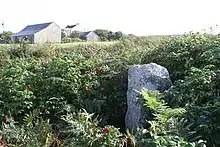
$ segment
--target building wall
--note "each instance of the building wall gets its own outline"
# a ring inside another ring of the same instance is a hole
[[[34,34],[34,43],[44,43],[48,42],[53,43],[60,43],[61,41],[61,30],[59,26],[58,26],[54,23],[51,24],[46,28]]]
[[[86,40],[89,41],[96,41],[100,40],[100,38],[96,33],[92,32],[91,32],[86,36]]]
[[[12,36],[11,39],[13,43],[18,43],[18,37],[16,36]]]
[[[12,42],[17,43],[18,43],[20,39],[24,39],[25,40],[30,42],[28,43],[34,43],[34,35],[28,35],[24,36],[15,36],[11,37],[12,41]]]

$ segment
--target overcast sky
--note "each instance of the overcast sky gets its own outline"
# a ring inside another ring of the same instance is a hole
[[[128,34],[129,33],[139,35],[164,34],[178,34],[194,30],[195,31],[208,28],[216,25],[220,25],[220,0],[0,0],[0,21],[5,21],[5,30],[16,32],[21,30],[27,25],[48,22],[56,22],[62,29],[68,24],[72,24],[79,23],[78,30],[93,30],[98,28],[103,29],[108,29],[114,31],[121,31]],[[0,25],[0,32],[2,31],[2,27]]]

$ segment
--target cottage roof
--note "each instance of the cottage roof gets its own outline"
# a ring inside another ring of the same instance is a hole
[[[32,35],[46,28],[51,24],[53,23],[51,22],[49,23],[44,23],[40,24],[30,25],[26,26],[24,29],[17,33],[12,35],[13,36],[21,36]]]

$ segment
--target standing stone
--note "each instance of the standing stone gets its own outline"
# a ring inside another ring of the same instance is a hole
[[[144,88],[151,90],[155,90],[162,91],[166,90],[170,87],[172,83],[168,72],[167,69],[161,66],[154,63],[149,63],[151,64],[139,65],[135,65],[131,67],[128,71],[128,81],[127,102],[127,112],[125,117],[125,121],[126,129],[130,130],[131,132],[134,128],[134,132],[138,127],[140,128],[144,127],[147,122],[146,117],[144,114],[146,114],[145,110],[141,108],[140,104],[138,102],[141,97],[140,93],[139,92]]]

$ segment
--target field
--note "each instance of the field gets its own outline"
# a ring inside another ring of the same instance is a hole
[[[2,123],[2,127],[0,131],[0,146],[47,147],[134,147],[198,147],[202,146],[213,147],[220,146],[219,138],[220,134],[220,96],[220,88],[219,84],[220,78],[220,49],[220,39],[217,35],[197,33],[197,34],[190,33],[182,36],[155,38],[129,36],[115,42],[79,43],[58,44],[30,45],[25,42],[14,45],[0,45],[0,116]],[[147,128],[141,128],[136,132],[128,132],[125,128],[124,119],[127,107],[126,99],[127,87],[127,71],[131,65],[140,64],[145,64],[153,62],[168,68],[173,84],[166,92],[142,91],[143,100],[140,104],[153,115],[147,121],[149,125]]]
[[[88,45],[93,44],[97,45],[97,44],[101,46],[102,45],[111,45],[116,43],[116,41],[110,41],[112,42],[108,41],[110,42],[80,42],[66,43],[52,44],[50,45],[56,46],[62,48],[68,48],[73,47],[79,45]],[[0,44],[0,47],[5,47],[12,46],[10,44]],[[29,46],[33,46],[35,49],[36,46],[40,46],[38,45],[33,44]]]
[[[57,45],[57,46],[62,48],[66,48],[73,47],[79,45],[91,45],[89,44],[102,45],[100,46],[105,45],[111,45],[116,43],[116,41],[111,41],[113,42],[80,42],[68,43],[54,44]]]

